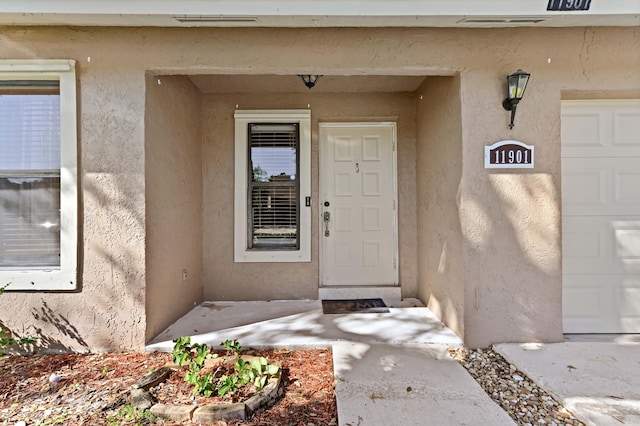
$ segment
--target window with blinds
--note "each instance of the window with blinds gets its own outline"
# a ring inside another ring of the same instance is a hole
[[[248,128],[249,158],[248,201],[248,232],[247,236],[249,249],[299,249],[299,219],[299,127],[297,123],[249,123]]]
[[[60,237],[61,209],[60,196],[61,192],[60,173],[61,162],[60,115],[60,98],[59,81],[39,80],[0,80],[0,269],[9,270],[15,269],[22,270],[33,268],[42,269],[60,268]]]

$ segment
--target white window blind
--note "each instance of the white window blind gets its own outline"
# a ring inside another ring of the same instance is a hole
[[[248,206],[250,210],[248,216],[249,222],[248,249],[270,248],[299,248],[299,188],[298,171],[299,159],[298,155],[299,131],[297,124],[260,123],[252,123],[248,125],[249,137],[249,198]]]
[[[60,268],[60,166],[61,160],[59,81],[21,80],[17,81],[0,81],[0,269]]]

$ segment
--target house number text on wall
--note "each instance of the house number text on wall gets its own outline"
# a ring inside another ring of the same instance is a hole
[[[591,0],[549,0],[547,8],[548,11],[568,11],[589,10]]]
[[[485,146],[485,153],[484,157],[485,163],[485,168],[534,168],[534,146],[527,145],[521,142],[510,140],[503,140],[495,143],[489,146]]]

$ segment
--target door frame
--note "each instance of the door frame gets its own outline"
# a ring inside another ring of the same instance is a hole
[[[362,128],[369,128],[390,127],[392,131],[392,156],[391,163],[393,202],[394,208],[392,213],[393,221],[393,238],[392,245],[394,261],[394,283],[384,286],[387,287],[397,286],[399,283],[399,272],[400,266],[398,242],[398,204],[397,173],[397,123],[388,121],[380,122],[371,121],[373,122],[319,122],[319,133],[318,148],[319,152],[318,207],[317,219],[318,223],[318,235],[319,271],[319,287],[327,287],[328,285],[323,282],[323,269],[324,265],[323,244],[323,202],[322,197],[324,189],[324,183],[326,178],[323,166],[327,153],[324,144],[326,129],[355,127]]]

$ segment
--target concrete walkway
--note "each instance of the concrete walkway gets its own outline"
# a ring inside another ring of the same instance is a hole
[[[448,425],[488,425],[497,426],[514,424],[506,412],[493,402],[461,365],[450,357],[445,344],[403,344],[399,345],[355,343],[333,343],[333,351],[339,424],[344,426],[389,425],[443,426]]]
[[[208,302],[198,306],[163,332],[146,347],[151,351],[170,351],[173,346],[172,339],[189,334],[194,341],[216,347],[225,339],[238,339],[244,347],[332,347],[335,373],[338,416],[340,426],[395,425],[472,425],[485,424],[495,426],[514,424],[507,414],[489,398],[463,367],[449,356],[447,351],[449,347],[462,345],[461,340],[416,299],[384,300],[390,308],[390,313],[372,314],[323,315],[320,301],[224,302]]]
[[[595,341],[577,341],[581,338],[568,338],[569,342],[554,344],[503,344],[494,346],[496,351],[559,401],[578,418],[588,425],[603,426],[640,425],[640,335],[627,335],[612,339],[602,336],[598,339],[582,339]]]

